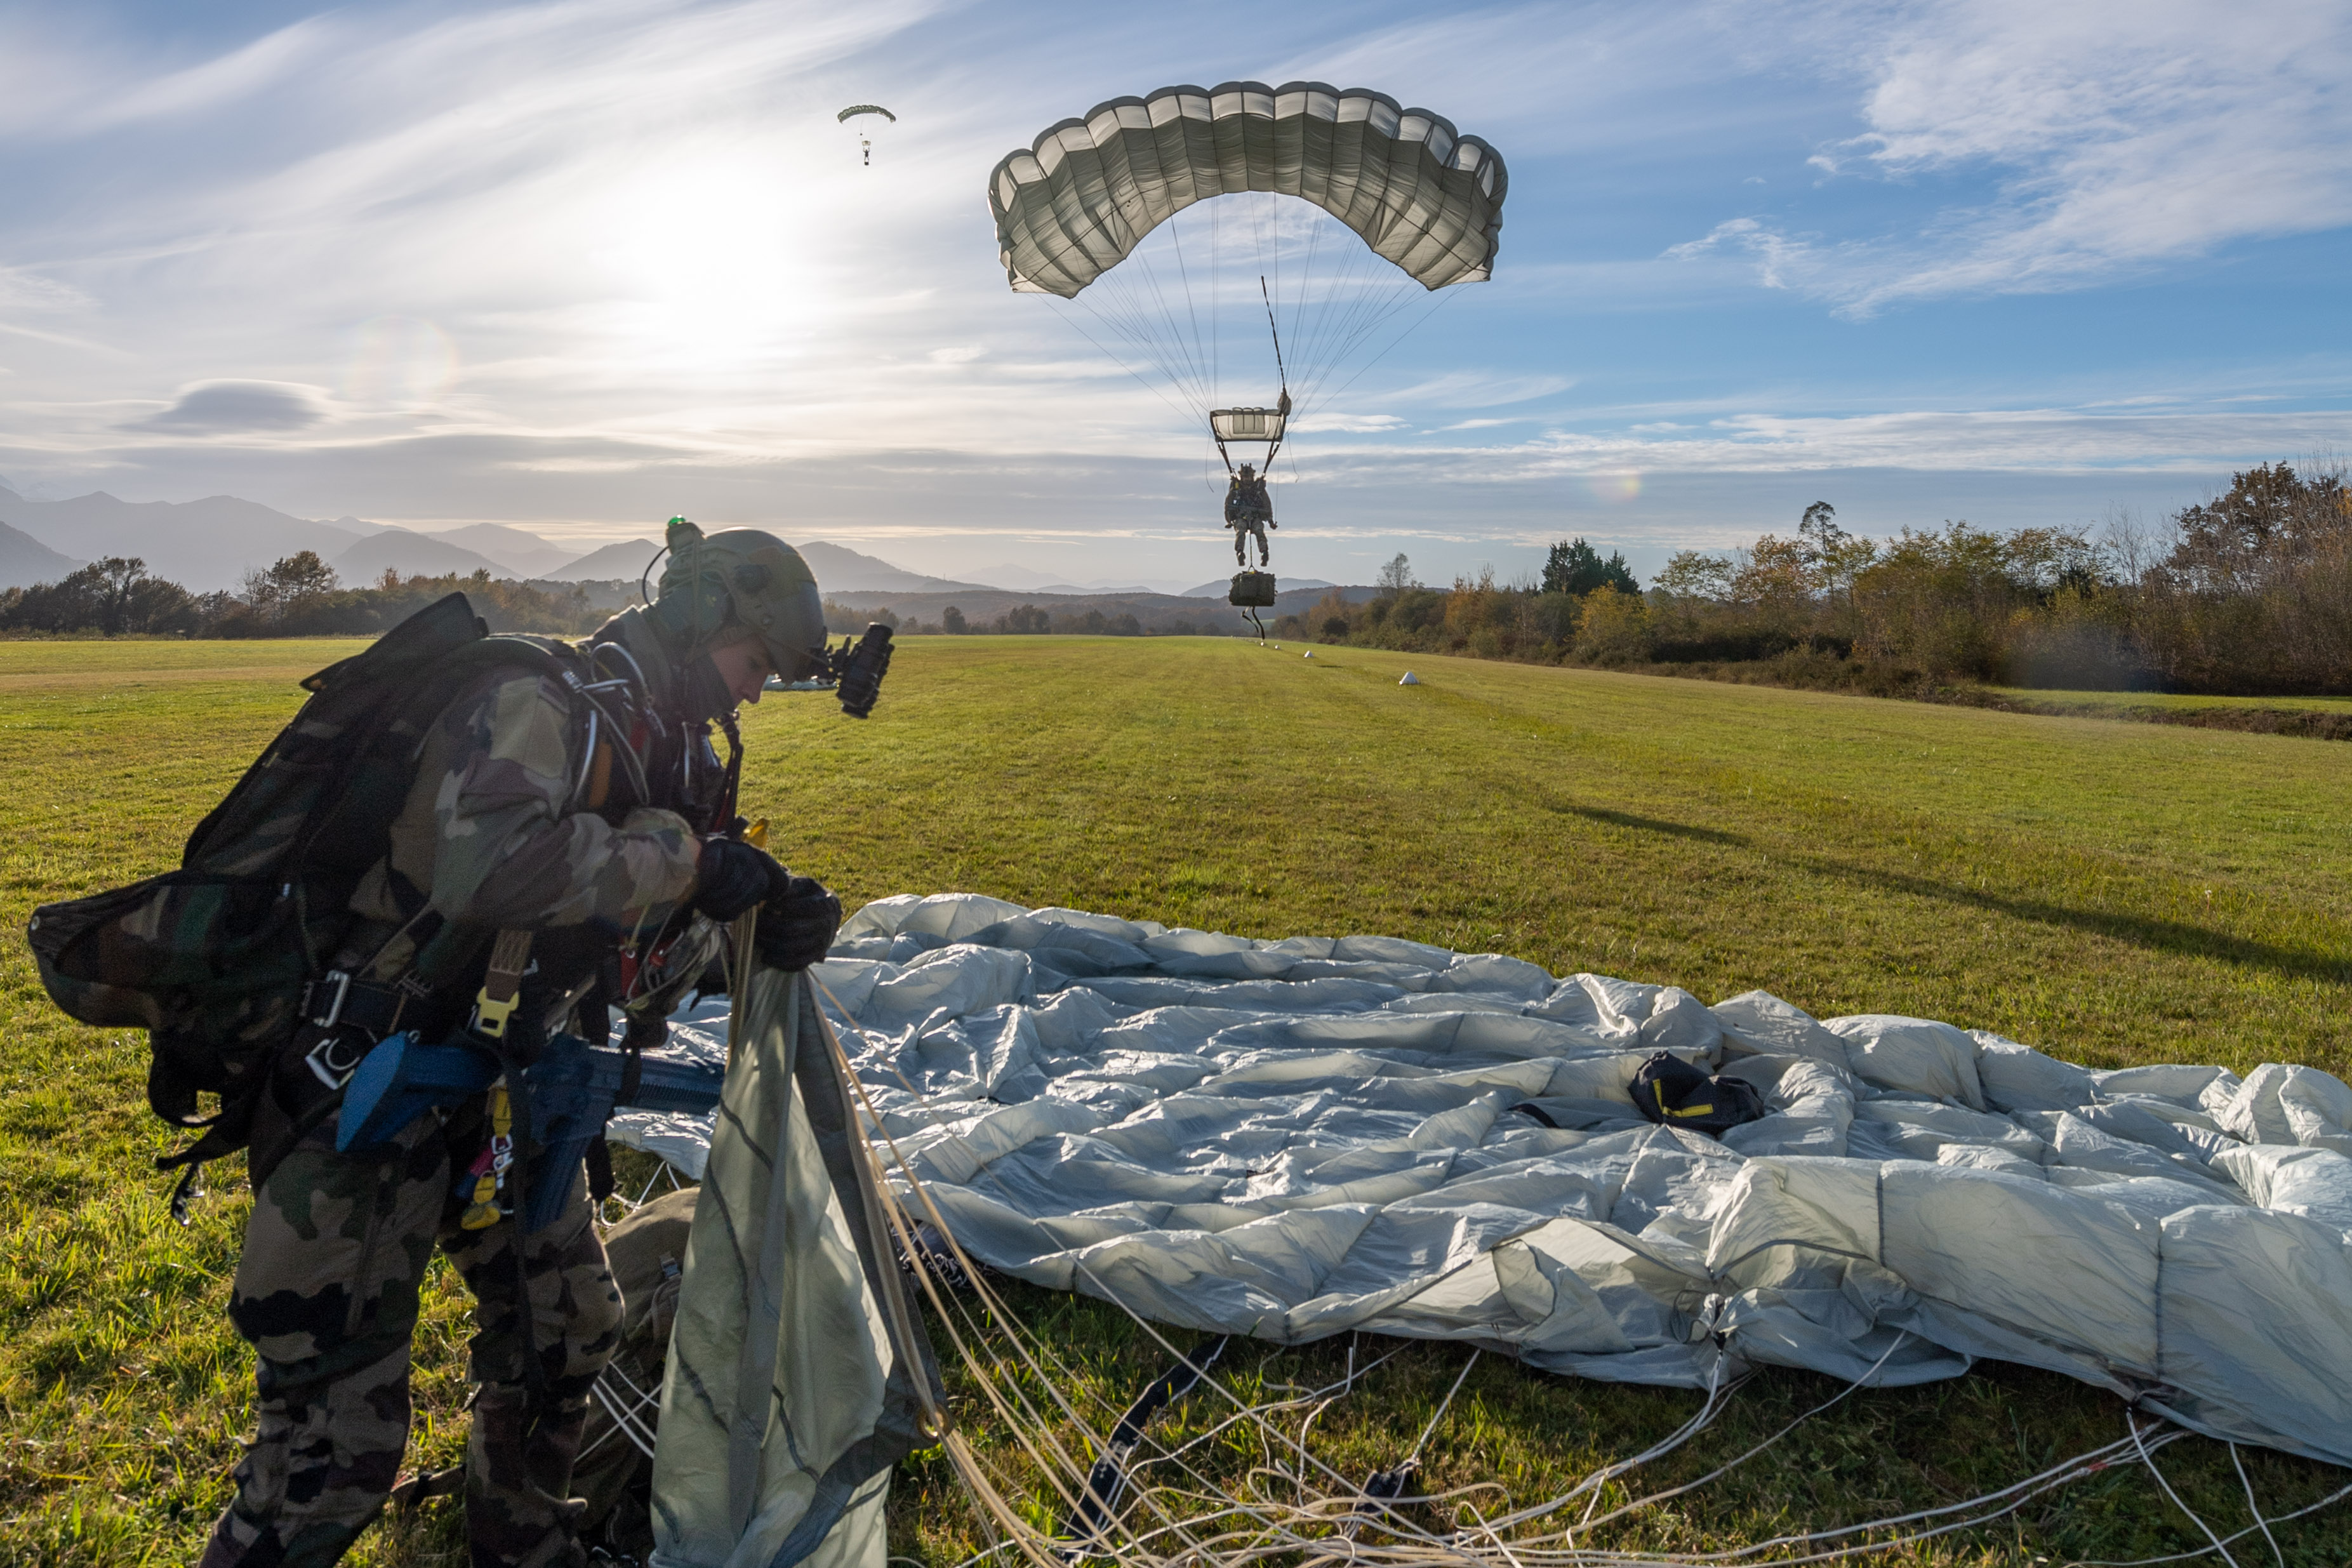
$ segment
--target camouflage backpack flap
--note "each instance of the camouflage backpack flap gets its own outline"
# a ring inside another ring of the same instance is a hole
[[[46,991],[63,1010],[87,1024],[149,1029],[153,1050],[148,1097],[157,1115],[181,1125],[201,1125],[199,1093],[236,1100],[296,1026],[304,985],[321,971],[348,924],[347,903],[361,874],[384,854],[386,833],[409,788],[425,729],[459,684],[502,662],[572,676],[548,647],[520,638],[489,637],[462,595],[451,595],[393,629],[366,650],[306,679],[312,697],[189,837],[182,868],[129,887],[37,909],[26,931]]]

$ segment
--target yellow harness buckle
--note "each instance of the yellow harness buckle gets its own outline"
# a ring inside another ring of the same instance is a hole
[[[500,931],[496,939],[470,1026],[473,1031],[488,1040],[503,1041],[510,1017],[518,1005],[521,981],[527,969],[533,932],[509,930]]]
[[[519,996],[509,996],[502,1002],[494,1000],[486,986],[478,994],[472,1026],[473,1031],[491,1040],[503,1040],[509,1019],[519,1005]]]

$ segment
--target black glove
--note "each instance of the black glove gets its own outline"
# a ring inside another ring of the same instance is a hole
[[[697,911],[724,924],[783,891],[790,879],[784,868],[764,851],[732,839],[715,837],[705,840],[698,858],[693,907]]]
[[[813,878],[788,875],[784,888],[761,907],[755,937],[755,950],[761,962],[772,968],[787,971],[803,970],[825,957],[842,921],[842,909],[836,895]]]

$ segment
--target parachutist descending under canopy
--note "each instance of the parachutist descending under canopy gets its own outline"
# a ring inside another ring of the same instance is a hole
[[[1508,180],[1495,147],[1438,114],[1371,89],[1304,81],[1165,86],[1146,96],[1107,99],[1081,118],[1059,120],[998,162],[985,191],[1010,288],[1071,303],[1071,327],[1186,416],[1204,416],[1222,463],[1233,472],[1232,447],[1241,445],[1254,459],[1228,489],[1224,515],[1242,567],[1231,603],[1245,609],[1274,605],[1272,573],[1248,570],[1248,540],[1256,537],[1260,567],[1269,565],[1273,510],[1263,480],[1281,450],[1294,406],[1313,411],[1319,393],[1341,393],[1437,309],[1431,294],[1492,278]],[[1228,385],[1265,385],[1255,355],[1241,349],[1235,311],[1264,315],[1278,395],[1270,406],[1226,406]],[[1344,364],[1356,367],[1334,387],[1327,380]]]
[[[847,107],[839,111],[836,117],[837,122],[845,124],[854,118],[863,116],[876,116],[895,124],[897,120],[896,114],[882,106],[871,104],[860,104]],[[872,144],[870,138],[861,133],[859,137],[862,165],[870,166]]]
[[[1234,531],[1237,565],[1247,567],[1247,542],[1255,537],[1261,568],[1268,564],[1270,556],[1266,530],[1279,527],[1274,519],[1265,477],[1255,472],[1252,465],[1245,462],[1230,480],[1224,505],[1225,527]]]

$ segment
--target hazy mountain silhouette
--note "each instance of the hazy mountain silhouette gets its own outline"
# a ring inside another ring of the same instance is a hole
[[[1277,586],[1280,593],[1331,588],[1338,585],[1325,580],[1307,578],[1294,578],[1277,574]],[[1187,590],[1180,596],[1196,598],[1224,598],[1231,589],[1230,580],[1222,578]]]
[[[825,593],[884,591],[948,592],[985,586],[911,573],[881,559],[819,540],[795,545]],[[607,545],[546,575],[559,581],[637,580],[661,546],[652,540],[637,540]]]
[[[503,569],[497,574],[525,579],[546,579],[583,555],[580,549],[561,544],[525,529],[485,521],[454,529],[433,531],[425,537],[476,552]]]
[[[48,548],[32,536],[0,521],[0,588],[29,586],[37,583],[58,581],[84,563]],[[0,520],[5,520],[22,501],[11,492],[0,488]]]
[[[487,570],[495,577],[513,577],[519,574],[475,551],[445,542],[446,536],[429,536],[392,526],[353,544],[329,561],[345,586],[364,586],[375,583],[389,567],[405,576],[468,575],[478,570]]]
[[[541,574],[543,579],[563,582],[625,580],[635,582],[662,546],[652,540],[635,540],[608,544]]]
[[[257,503],[223,495],[188,502],[127,502],[101,491],[63,500],[34,501],[0,490],[0,518],[54,552],[79,561],[94,561],[109,555],[143,558],[150,572],[197,592],[237,587],[247,571],[263,568],[286,556],[310,549],[331,562],[358,542],[355,531],[285,514]]]
[[[350,587],[371,585],[389,568],[406,575],[467,574],[488,569],[496,577],[562,581],[635,581],[660,547],[654,540],[623,541],[581,554],[526,529],[485,522],[432,533],[345,516],[328,522],[294,517],[261,504],[225,495],[187,502],[127,502],[102,491],[59,500],[31,500],[0,487],[0,522],[13,526],[0,540],[0,584],[56,580],[82,563],[110,555],[141,557],[150,572],[197,592],[239,588],[246,574],[300,551],[315,551]],[[985,593],[1001,585],[928,575],[845,546],[814,540],[797,545],[824,593]],[[1003,574],[1018,591],[1060,595],[1101,594],[1108,584],[1073,584],[1009,563]],[[1194,592],[1223,594],[1222,581]]]
[[[847,548],[818,540],[796,545],[824,592],[907,591],[913,592],[951,592],[962,589],[978,589],[985,585],[909,572],[883,560]]]

